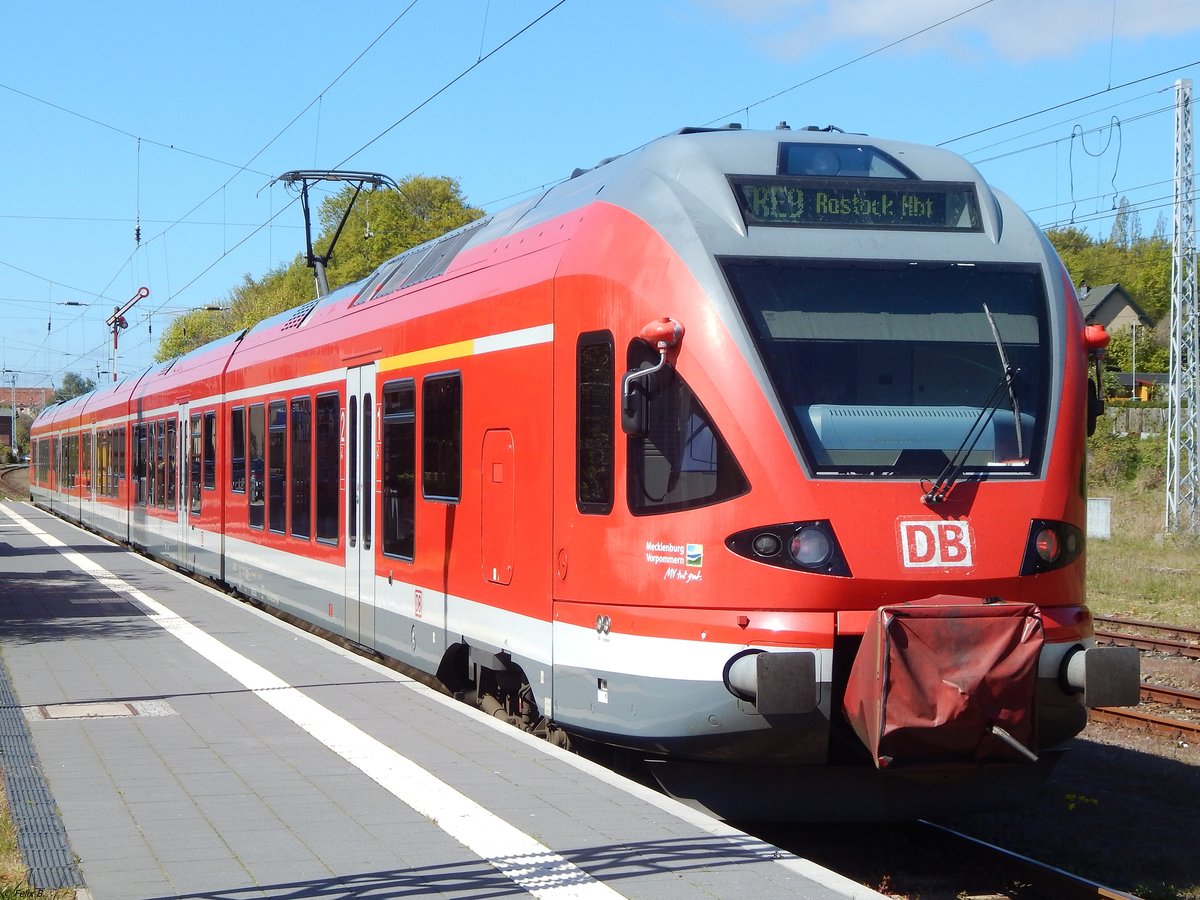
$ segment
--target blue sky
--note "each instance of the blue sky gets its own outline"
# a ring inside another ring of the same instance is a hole
[[[170,318],[187,309],[221,303],[244,275],[259,276],[303,250],[302,212],[272,179],[288,169],[335,168],[457,177],[469,203],[495,210],[570,173],[680,127],[737,121],[752,128],[815,125],[946,146],[973,161],[990,182],[1012,195],[1042,226],[1071,223],[1106,236],[1118,197],[1131,199],[1148,234],[1162,215],[1170,232],[1176,79],[1200,77],[1200,0],[664,0],[404,0],[394,3],[330,2],[35,3],[16,0],[5,7],[5,46],[0,65],[0,261],[1,367],[18,372],[18,386],[57,384],[68,370],[92,377],[109,369],[108,315],[144,285],[152,292],[130,314],[117,369],[124,374],[147,366]]]

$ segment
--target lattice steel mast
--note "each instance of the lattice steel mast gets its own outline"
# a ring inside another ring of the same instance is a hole
[[[1166,531],[1170,533],[1195,533],[1200,523],[1200,461],[1197,457],[1200,438],[1200,313],[1198,309],[1192,111],[1192,80],[1183,78],[1176,83],[1174,210],[1171,291],[1171,336],[1168,411],[1168,430],[1166,504]]]

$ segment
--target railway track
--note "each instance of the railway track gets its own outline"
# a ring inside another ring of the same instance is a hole
[[[21,500],[29,500],[28,468],[24,465],[11,465],[0,467],[0,496],[8,499]]]
[[[1051,900],[1136,900],[1137,896],[1104,885],[1062,869],[933,822],[921,820],[920,825],[937,832],[942,839],[961,846],[974,856],[1010,873],[1013,885],[1020,885],[1022,897],[1036,897]]]
[[[1145,683],[1141,687],[1142,705],[1132,708],[1094,708],[1089,712],[1092,720],[1190,742],[1200,740],[1200,693]],[[1108,644],[1138,647],[1141,651],[1200,660],[1200,629],[1118,617],[1096,616],[1094,620],[1097,641]]]
[[[1133,708],[1092,708],[1088,714],[1093,721],[1104,722],[1127,728],[1158,734],[1182,741],[1192,741],[1200,739],[1200,722],[1193,722],[1177,718],[1160,716]]]
[[[1094,708],[1089,711],[1091,720],[1165,736],[1176,740],[1191,741],[1200,740],[1200,701],[1200,693],[1147,684],[1143,684],[1141,690],[1142,704],[1149,704],[1149,708],[1136,707],[1126,708]]]
[[[1098,642],[1126,646],[1134,646],[1143,650],[1200,659],[1200,628],[1167,625],[1141,620],[1096,615],[1093,620],[1095,625],[1094,632]]]

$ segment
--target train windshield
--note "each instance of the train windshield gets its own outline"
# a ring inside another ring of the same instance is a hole
[[[912,262],[859,262],[725,258],[722,265],[791,424],[813,471],[818,474],[933,479],[951,462],[967,474],[1036,472],[1045,438],[1050,374],[1046,295],[1037,266]]]

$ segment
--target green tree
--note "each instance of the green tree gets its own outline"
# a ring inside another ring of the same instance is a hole
[[[328,271],[330,285],[346,284],[365,277],[381,263],[410,248],[434,239],[482,216],[484,211],[467,205],[457,181],[446,177],[413,176],[399,182],[397,190],[375,191],[360,195],[352,210],[336,246]],[[320,253],[327,246],[353,194],[353,188],[348,186],[324,201],[319,214],[322,225],[322,238],[316,242]]]
[[[16,449],[15,453],[9,444],[0,445],[0,465],[15,462],[23,455],[28,453],[30,441],[30,429],[32,422],[32,417],[23,413],[18,415],[16,422]],[[0,897],[4,896],[0,892]]]
[[[61,386],[56,389],[53,395],[53,402],[63,402],[94,390],[96,386],[95,381],[73,372],[64,373]]]
[[[1119,202],[1108,243],[1118,248],[1126,250],[1130,249],[1142,240],[1141,231],[1140,214],[1130,203],[1127,197],[1122,196]]]
[[[1049,229],[1047,236],[1064,262],[1074,283],[1094,286],[1119,282],[1151,319],[1157,322],[1169,310],[1171,249],[1169,243],[1163,239],[1158,227],[1151,238],[1141,238],[1135,212],[1128,207],[1128,201],[1123,201],[1124,221],[1114,223],[1111,239],[1106,241],[1094,240],[1079,228]]]
[[[234,331],[228,309],[212,307],[193,310],[177,317],[168,325],[160,339],[155,358],[159,362],[180,356],[197,347]]]
[[[16,432],[18,449],[23,453],[28,453],[30,444],[30,433],[33,420],[33,416],[23,413],[18,415]]]
[[[1169,241],[1158,238],[1151,238],[1133,245],[1127,256],[1128,265],[1125,272],[1119,280],[1123,286],[1153,320],[1157,321],[1166,316],[1170,309],[1171,247]]]
[[[1169,346],[1161,345],[1155,328],[1136,327],[1136,371],[1141,372],[1166,372],[1169,367]],[[1135,366],[1133,331],[1133,327],[1125,327],[1109,334],[1111,339],[1106,352],[1107,365],[1123,372],[1132,372]]]

